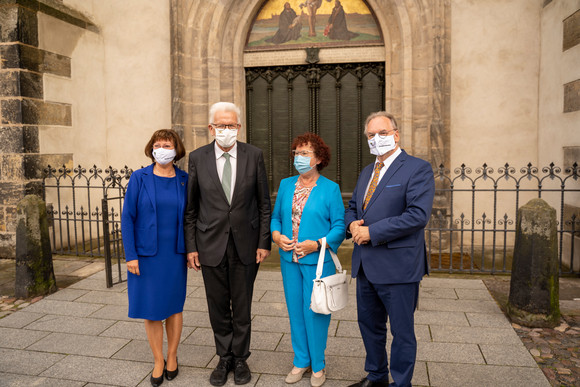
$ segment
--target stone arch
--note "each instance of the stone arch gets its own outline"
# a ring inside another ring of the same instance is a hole
[[[435,165],[449,162],[449,105],[450,5],[448,0],[365,0],[375,14],[385,42],[385,63],[387,88],[385,106],[399,118],[405,148],[413,154],[428,160]],[[182,132],[188,149],[192,149],[209,142],[207,130],[207,112],[210,104],[219,100],[229,100],[241,106],[245,106],[244,45],[252,23],[264,0],[209,0],[202,2],[191,0],[171,0],[173,95],[173,126]]]

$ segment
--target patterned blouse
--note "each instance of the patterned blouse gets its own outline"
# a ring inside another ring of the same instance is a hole
[[[316,184],[312,187],[304,187],[297,181],[295,185],[296,187],[294,193],[292,204],[292,224],[293,240],[296,241],[298,240],[298,235],[300,223],[304,207],[307,201],[312,190],[316,185]],[[293,251],[292,260],[294,262],[298,262],[298,257],[295,251]]]

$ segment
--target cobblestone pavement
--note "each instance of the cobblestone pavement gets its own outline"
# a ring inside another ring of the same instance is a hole
[[[541,369],[548,379],[552,386],[580,386],[580,329],[579,318],[565,317],[561,325],[553,329],[549,328],[527,328],[514,323],[512,326]]]

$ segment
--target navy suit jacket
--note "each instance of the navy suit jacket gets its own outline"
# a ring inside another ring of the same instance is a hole
[[[126,191],[122,214],[122,235],[126,261],[134,260],[142,256],[153,256],[157,254],[157,213],[153,169],[154,163],[146,167],[133,172]],[[177,252],[186,254],[185,241],[183,230],[185,209],[187,204],[187,190],[188,174],[174,166],[177,180],[179,204],[178,217],[179,226],[178,231]]]
[[[362,170],[345,215],[345,222],[347,226],[347,238],[351,237],[349,226],[355,220],[364,219],[364,226],[368,226],[371,239],[369,243],[361,245],[355,244],[352,257],[352,276],[355,278],[362,264],[366,276],[371,283],[384,284],[392,284],[418,282],[428,271],[424,229],[430,217],[434,195],[434,180],[432,168],[428,162],[409,155],[403,150],[385,172],[365,210],[362,209],[366,188],[373,173],[374,163],[369,165]]]

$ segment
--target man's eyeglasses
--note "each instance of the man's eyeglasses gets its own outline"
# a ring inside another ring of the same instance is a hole
[[[215,128],[213,129],[224,130],[226,129],[231,130],[235,130],[239,129],[240,125],[241,124],[213,124],[212,122],[211,126]]]
[[[381,131],[377,133],[368,133],[367,135],[368,139],[371,139],[375,137],[375,135],[386,136],[390,134],[392,132],[396,131],[396,129],[386,130],[381,130]]]
[[[302,156],[306,156],[305,157],[309,155],[309,153],[313,153],[315,152],[310,150],[306,151],[300,151],[292,150],[292,154],[295,156],[298,155]]]

